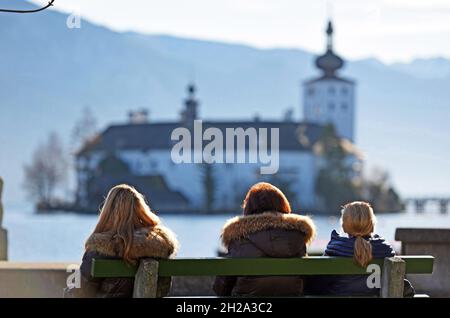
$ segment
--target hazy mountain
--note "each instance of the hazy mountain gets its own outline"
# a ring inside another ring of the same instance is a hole
[[[448,78],[450,75],[450,64],[447,58],[438,57],[437,58],[425,59],[416,59],[409,63],[397,63],[390,65],[395,69],[418,78],[427,79]]]
[[[146,107],[150,110],[152,120],[177,119],[187,82],[194,79],[198,86],[202,118],[233,118],[252,117],[257,113],[263,118],[280,118],[287,107],[295,107],[297,119],[301,117],[301,81],[316,75],[311,53],[296,49],[272,49],[262,50],[247,46],[180,38],[162,35],[147,35],[132,33],[118,33],[83,20],[81,29],[66,28],[67,15],[54,11],[46,11],[39,14],[24,15],[2,14],[0,23],[0,173],[6,180],[6,201],[21,200],[22,168],[36,144],[52,130],[61,132],[67,139],[75,121],[85,106],[92,108],[102,128],[112,122],[122,122],[130,109]],[[386,65],[373,59],[348,62],[342,73],[358,82],[357,145],[367,153],[369,163],[381,164],[390,170],[402,193],[446,193],[450,177],[450,132],[448,107],[450,103],[450,61],[445,59],[418,60],[408,64]]]

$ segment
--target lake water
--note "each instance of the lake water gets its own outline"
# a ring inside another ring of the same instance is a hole
[[[48,215],[39,215],[32,213],[31,208],[5,207],[4,227],[8,230],[9,244],[9,261],[79,261],[82,255],[84,242],[94,228],[98,217],[94,215],[60,214]],[[163,215],[161,220],[176,233],[181,244],[178,257],[214,257],[220,245],[219,234],[224,223],[231,216],[227,215],[212,216],[174,215]],[[377,215],[378,221],[376,232],[385,237],[398,249],[400,244],[394,241],[395,230],[397,227],[450,228],[450,214],[440,214],[435,208],[431,207],[424,213],[418,214],[411,210],[401,213]],[[332,229],[340,229],[338,217],[312,216],[318,230],[317,238],[309,249],[310,252],[322,252],[328,241]]]

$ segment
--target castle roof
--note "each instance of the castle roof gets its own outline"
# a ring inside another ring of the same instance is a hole
[[[174,129],[181,127],[188,128],[193,135],[193,127],[181,122],[158,122],[156,123],[130,124],[114,125],[110,126],[93,140],[85,145],[78,153],[77,156],[82,156],[94,151],[114,152],[120,150],[139,150],[143,151],[158,150],[170,150],[177,141],[171,141],[171,135]],[[220,129],[225,139],[227,128],[244,128],[242,129],[253,128],[258,129],[267,127],[269,137],[270,136],[270,128],[279,128],[279,150],[306,151],[311,151],[313,145],[319,138],[321,134],[323,126],[317,124],[300,122],[270,121],[261,121],[202,121],[203,131],[211,127]],[[270,147],[270,137],[268,138],[268,147]]]

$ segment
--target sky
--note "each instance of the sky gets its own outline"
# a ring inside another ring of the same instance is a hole
[[[145,33],[169,34],[186,37],[246,44],[262,48],[275,47],[285,47],[300,48],[313,52],[321,52],[324,46],[323,35],[325,21],[330,15],[335,23],[336,49],[348,58],[353,59],[375,57],[386,63],[408,62],[416,58],[425,58],[441,56],[450,58],[450,1],[446,0],[283,0],[100,0],[55,0],[54,8],[61,11],[79,13],[81,17],[118,31],[135,31]],[[49,0],[31,0],[36,3],[47,3]]]

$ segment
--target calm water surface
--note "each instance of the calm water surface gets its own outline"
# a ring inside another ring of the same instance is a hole
[[[9,260],[14,261],[79,261],[83,252],[83,243],[93,229],[97,220],[97,216],[93,215],[59,214],[49,215],[39,215],[32,213],[31,208],[10,207],[6,206],[4,224],[8,231],[9,241]],[[232,216],[227,215],[211,216],[176,215],[163,215],[161,220],[176,233],[181,244],[178,257],[208,257],[215,256],[220,245],[219,235],[224,222]],[[385,237],[398,249],[398,242],[394,242],[395,228],[400,227],[445,227],[450,228],[450,214],[441,214],[431,206],[425,213],[418,214],[410,210],[406,212],[382,215],[378,215],[377,233]],[[318,216],[312,216],[318,230],[318,236],[308,251],[317,252],[323,250],[333,229],[340,229],[338,217]]]

